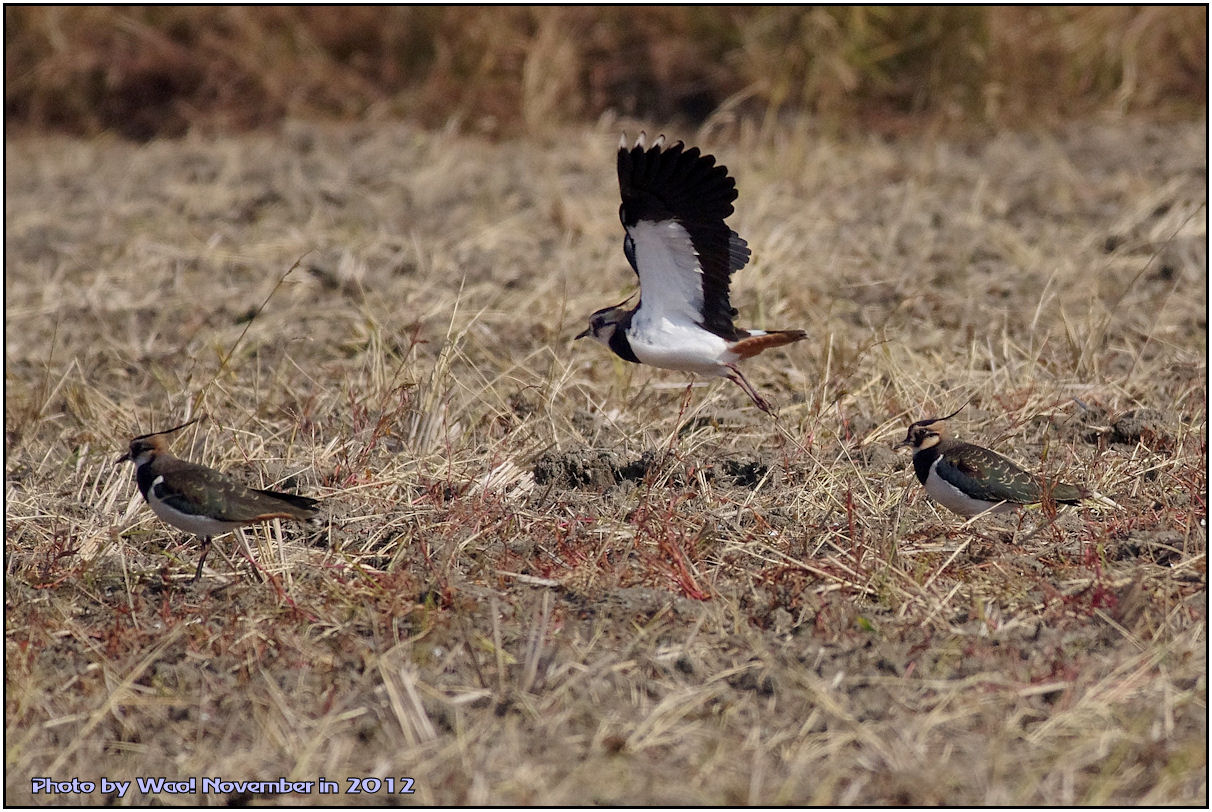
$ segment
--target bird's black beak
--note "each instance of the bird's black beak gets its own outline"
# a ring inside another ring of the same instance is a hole
[[[128,452],[119,457],[114,463],[116,465],[131,460],[130,452]]]
[[[592,332],[592,328],[587,328],[587,329],[575,336],[573,340],[578,340],[590,336]]]

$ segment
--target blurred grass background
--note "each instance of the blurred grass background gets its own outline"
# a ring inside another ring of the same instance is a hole
[[[164,7],[7,7],[5,11],[5,118],[10,131],[49,130],[87,136],[109,131],[134,140],[183,135],[186,131],[237,131],[265,127],[285,118],[399,120],[490,135],[517,135],[612,114],[701,125],[716,117],[743,117],[770,124],[785,113],[811,113],[827,128],[895,132],[910,126],[963,127],[1055,122],[1078,116],[1109,113],[1170,117],[1207,115],[1207,7],[725,7]]]

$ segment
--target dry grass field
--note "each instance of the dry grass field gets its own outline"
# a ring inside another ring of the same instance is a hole
[[[623,364],[594,343],[571,341],[591,311],[624,298],[635,281],[624,258],[613,160],[619,132],[639,125],[615,120],[500,141],[397,125],[283,123],[275,132],[137,143],[30,136],[6,142],[5,311],[6,793],[8,803],[739,804],[1207,804],[1207,132],[1204,123],[1151,123],[1110,116],[990,137],[828,138],[803,121],[667,132],[715,153],[739,181],[734,227],[752,244],[754,261],[733,279],[740,325],[808,329],[812,339],[747,363],[747,377],[780,407],[777,423],[756,410],[735,385]],[[233,535],[219,539],[201,580],[190,584],[199,544],[151,515],[119,457],[132,435],[207,416],[174,439],[175,452],[253,483],[324,498],[319,521],[247,530],[254,568]],[[1093,487],[1121,505],[963,522],[927,501],[905,458],[890,451],[909,423],[964,404],[954,430],[1053,477]],[[339,781],[341,796],[222,792],[31,795],[31,778],[130,781],[134,778]],[[349,777],[412,778],[414,792],[347,793]]]
[[[225,133],[276,124],[283,118],[400,121],[491,136],[537,135],[560,123],[592,121],[612,110],[652,121],[682,117],[696,122],[723,111],[759,120],[797,111],[812,111],[818,126],[847,129],[857,121],[889,132],[919,126],[922,118],[958,126],[1020,127],[1024,120],[1057,122],[1107,111],[1152,117],[1203,117],[1207,96],[1207,6],[663,6],[654,4],[606,6],[5,6],[5,128],[59,131],[84,136],[110,132],[138,141],[193,132]]]

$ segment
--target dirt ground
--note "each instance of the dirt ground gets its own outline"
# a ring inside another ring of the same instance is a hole
[[[591,311],[624,298],[634,285],[622,251],[613,156],[621,122],[501,143],[410,128],[289,124],[273,135],[131,143],[50,138],[6,142],[5,326],[6,784],[7,803],[830,804],[1207,804],[1207,127],[1108,120],[972,140],[821,138],[803,121],[760,134],[745,127],[670,134],[712,151],[739,181],[735,227],[755,253],[732,287],[741,326],[807,329],[811,339],[748,362],[746,376],[780,408],[777,423],[756,410],[735,385],[624,364],[596,344],[572,341]],[[198,413],[208,418],[176,436],[175,451],[254,483],[323,498],[324,513],[312,524],[246,530],[259,578],[233,536],[219,540],[200,582],[190,584],[199,545],[151,515],[119,457],[132,435],[174,425]],[[930,502],[893,446],[909,423],[965,404],[953,430],[1052,477],[1089,486],[1120,504],[963,522]],[[34,779],[197,781],[184,795],[144,788],[34,795]],[[203,786],[203,779],[337,781],[339,794],[266,794],[266,786]]]

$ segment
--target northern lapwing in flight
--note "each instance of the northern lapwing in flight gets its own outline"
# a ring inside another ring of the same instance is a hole
[[[747,242],[725,224],[739,192],[727,169],[695,147],[687,149],[681,141],[666,147],[663,135],[647,148],[643,132],[630,149],[624,136],[618,150],[618,174],[621,196],[620,217],[625,230],[624,252],[640,282],[639,301],[633,308],[626,307],[631,297],[618,305],[598,310],[590,316],[589,327],[576,338],[593,337],[628,362],[727,378],[738,384],[760,409],[773,415],[773,410],[741,373],[736,364],[765,350],[807,338],[804,330],[754,330],[737,328],[732,322],[737,313],[729,301],[730,276],[749,262],[750,252]]]
[[[954,513],[969,517],[988,512],[992,514],[1009,512],[1025,505],[1040,503],[1047,497],[1059,505],[1075,505],[1087,497],[1115,504],[1078,486],[1055,482],[1045,484],[1013,461],[989,449],[948,437],[942,423],[958,414],[958,410],[945,417],[920,420],[910,425],[906,437],[895,448],[911,447],[914,472],[929,496]]]
[[[278,518],[300,520],[311,518],[317,511],[319,500],[287,493],[249,488],[216,470],[175,457],[169,449],[166,436],[196,422],[196,419],[171,429],[141,435],[130,440],[129,451],[115,462],[131,461],[135,464],[138,488],[155,515],[172,526],[203,538],[203,548],[193,580],[199,579],[213,537],[250,524]]]

